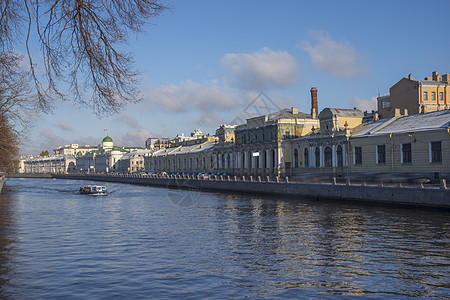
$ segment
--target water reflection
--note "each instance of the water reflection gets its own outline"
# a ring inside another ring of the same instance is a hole
[[[60,299],[76,295],[80,298],[108,299],[113,297],[132,298],[320,298],[355,295],[383,297],[430,297],[445,298],[450,292],[448,281],[450,273],[450,216],[449,212],[427,211],[403,208],[367,206],[259,196],[218,194],[113,184],[107,187],[112,192],[109,196],[98,198],[72,193],[84,182],[58,181],[55,193],[44,192],[55,186],[53,181],[16,181],[9,183],[16,191],[0,195],[0,298],[24,299],[29,298],[51,298]],[[188,196],[195,200],[195,205],[181,206],[174,199]]]
[[[441,296],[448,293],[449,242],[450,236],[448,218],[443,222],[441,213],[397,208],[370,207],[344,204],[304,202],[300,203],[287,200],[271,200],[240,196],[227,196],[225,201],[220,204],[217,216],[222,228],[221,232],[236,258],[232,262],[246,271],[240,277],[244,280],[236,284],[256,288],[252,283],[265,282],[257,285],[259,294],[277,294],[288,289],[303,288],[313,288],[323,293],[349,295],[379,294],[384,295],[403,295],[417,297]]]
[[[15,272],[11,259],[14,255],[16,239],[14,228],[14,203],[13,195],[7,193],[8,188],[4,187],[4,194],[0,194],[0,295],[9,296],[9,295],[5,289]]]

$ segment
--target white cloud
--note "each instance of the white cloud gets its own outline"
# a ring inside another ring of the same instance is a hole
[[[206,84],[202,84],[187,80],[178,85],[172,84],[168,84],[155,89],[149,90],[144,93],[144,105],[151,108],[158,108],[164,111],[171,112],[176,112],[199,111],[205,112],[221,110],[231,110],[242,105],[243,101],[240,95],[228,88],[219,86],[214,81]]]
[[[58,120],[55,125],[55,127],[56,127],[65,131],[72,131],[73,129],[73,128],[63,121],[59,120]]]
[[[48,150],[50,154],[52,154],[54,149],[59,146],[63,146],[69,144],[69,142],[65,139],[56,135],[53,131],[47,128],[45,128],[40,132],[39,137],[39,147],[43,150]]]
[[[271,88],[279,88],[283,89],[294,85],[300,75],[300,71],[296,59],[286,51],[275,52],[266,47],[252,54],[244,53],[237,54],[233,53],[226,54],[221,60],[223,66],[228,78],[237,86],[245,90],[259,91]]]
[[[352,78],[365,71],[365,68],[359,65],[361,59],[360,58],[355,51],[354,47],[349,42],[336,42],[325,32],[310,32],[311,40],[302,42],[302,48],[309,53],[313,66],[314,66],[321,70],[343,78]]]
[[[129,114],[127,113],[120,113],[115,119],[115,121],[123,123],[127,125],[132,128],[140,128],[141,126],[138,120]]]
[[[355,96],[350,98],[350,103],[351,107],[355,107],[361,110],[362,111],[368,111],[377,110],[377,99],[376,97],[372,97],[369,99],[361,99]]]
[[[130,131],[126,132],[123,136],[115,136],[113,137],[114,145],[130,147],[136,146],[139,147],[143,147],[147,138],[158,136],[146,129],[137,129],[139,130]]]

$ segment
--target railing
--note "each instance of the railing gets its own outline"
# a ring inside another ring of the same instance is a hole
[[[248,176],[214,175],[210,176],[194,175],[151,174],[113,174],[109,173],[103,174],[92,173],[90,174],[68,174],[66,175],[83,176],[101,176],[127,178],[146,178],[172,180],[202,180],[207,181],[230,182],[268,183],[297,184],[315,184],[330,185],[353,186],[384,187],[409,188],[432,189],[442,189],[447,190],[447,183],[445,179],[440,180],[439,184],[425,184],[422,182],[416,183],[396,182],[398,183],[387,181],[385,182],[381,181],[377,182],[365,181],[352,181],[348,178],[344,180],[339,180],[335,177],[333,177],[329,180],[311,181],[307,180],[299,180],[297,179],[292,181],[287,177],[273,177],[267,176],[263,177],[259,176]]]

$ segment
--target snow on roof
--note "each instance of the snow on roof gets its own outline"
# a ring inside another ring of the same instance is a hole
[[[449,127],[450,123],[450,110],[443,110],[439,111],[423,114],[418,114],[407,116],[396,117],[389,119],[384,119],[365,124],[362,130],[353,136],[358,137],[370,135],[377,135],[393,133],[398,133],[416,131],[421,131],[437,129],[444,129]]]

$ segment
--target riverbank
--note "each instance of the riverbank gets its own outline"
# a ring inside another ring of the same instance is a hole
[[[387,185],[382,184],[372,185],[364,183],[355,184],[348,181],[344,183],[338,183],[334,181],[330,183],[317,183],[291,182],[287,179],[283,180],[266,178],[265,180],[241,177],[226,177],[218,176],[207,179],[201,179],[196,176],[185,176],[177,175],[173,176],[161,175],[133,175],[77,174],[54,174],[53,178],[100,181],[105,182],[115,182],[172,188],[230,192],[267,194],[318,199],[324,199],[336,201],[349,201],[392,204],[431,207],[450,209],[450,192],[444,180],[439,187],[426,187],[422,184],[417,186]]]
[[[4,185],[5,180],[5,176],[3,175],[1,176],[0,177],[0,194],[2,191],[2,189]]]
[[[47,173],[45,174],[31,174],[15,173],[11,173],[6,176],[9,178],[52,178],[52,175]]]

